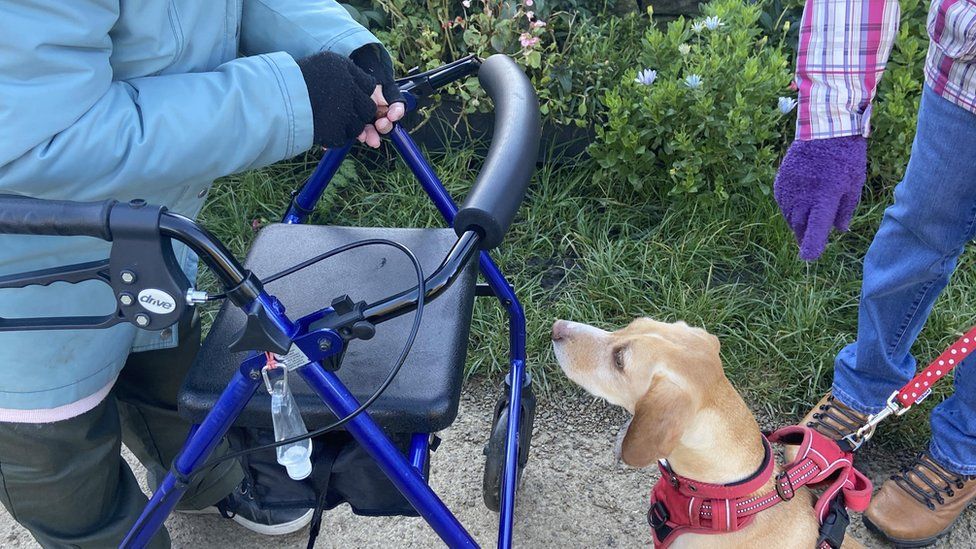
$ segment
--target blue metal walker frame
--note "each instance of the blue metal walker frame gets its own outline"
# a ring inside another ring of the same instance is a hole
[[[187,488],[186,476],[204,464],[262,382],[262,377],[256,374],[263,364],[263,355],[254,355],[243,363],[204,420],[193,427],[169,474],[163,480],[123,543],[123,547],[144,547],[172,511]],[[389,479],[449,547],[477,547],[476,542],[428,484],[423,473],[428,455],[429,433],[413,434],[407,457],[403,455],[370,417],[367,410],[349,421],[345,428],[376,462]],[[507,427],[497,547],[508,548],[512,544],[514,509],[518,476],[519,432],[523,386],[526,376],[526,323],[523,309],[510,285],[487,251],[480,251],[480,270],[492,292],[506,310],[509,318],[510,364]],[[277,327],[293,341],[312,361],[296,370],[338,418],[346,417],[361,405],[334,373],[323,368],[322,360],[343,350],[345,343],[334,330],[324,329],[309,333],[309,324],[322,316],[326,309],[293,322],[276,298],[263,291],[258,297]],[[458,209],[431,166],[405,129],[397,125],[390,134],[392,143],[448,224],[452,225]],[[346,146],[327,151],[315,170],[294,198],[282,223],[304,223],[352,147]],[[315,342],[326,336],[335,343],[324,352]],[[408,105],[413,106],[413,98],[408,95]]]

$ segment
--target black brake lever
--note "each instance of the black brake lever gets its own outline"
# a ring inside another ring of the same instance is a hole
[[[58,282],[75,283],[97,280],[111,287],[115,296],[116,309],[113,313],[101,316],[42,317],[12,318],[0,316],[0,332],[26,330],[100,329],[126,322],[147,330],[160,330],[177,323],[189,305],[187,295],[190,284],[175,257],[170,238],[161,237],[159,221],[164,208],[160,206],[151,206],[142,201],[134,201],[127,204],[117,204],[110,212],[112,247],[109,259],[8,275],[0,277],[0,289],[21,288],[34,285],[45,286]]]
[[[92,280],[97,280],[110,285],[110,260],[102,260],[8,275],[0,277],[0,289],[22,288],[35,285],[46,286],[58,282],[74,284]],[[0,331],[60,329],[96,329],[107,328],[127,320],[117,310],[116,313],[100,316],[45,317],[41,318],[8,318],[0,317]]]
[[[450,83],[477,73],[481,64],[481,59],[472,54],[437,68],[416,74],[406,76],[395,81],[400,88],[401,92],[409,92],[420,97],[432,95],[440,88]]]
[[[9,288],[21,288],[34,285],[46,286],[56,282],[64,282],[73,284],[93,280],[98,280],[110,285],[109,260],[104,260],[82,263],[3,276],[0,276],[0,289]]]

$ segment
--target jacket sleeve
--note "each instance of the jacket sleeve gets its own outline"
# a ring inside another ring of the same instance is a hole
[[[0,191],[40,196],[59,196],[81,200],[106,196],[130,196],[133,190],[161,189],[262,166],[294,155],[312,146],[311,106],[301,73],[294,60],[285,52],[235,59],[209,72],[144,77],[114,82],[110,60],[113,45],[109,34],[119,14],[118,0],[72,0],[68,3],[27,0],[5,8],[0,23],[0,156]]]
[[[796,78],[799,93],[797,125],[797,139],[805,140],[857,135],[868,136],[870,129],[871,105],[897,33],[900,11],[898,0],[807,0],[804,8],[799,36]]]
[[[330,51],[347,56],[356,49],[369,43],[378,43],[377,39],[365,28],[356,22],[342,6],[334,0],[244,0],[243,7],[240,46],[243,53],[249,55],[278,51],[284,51],[297,59],[322,51]]]

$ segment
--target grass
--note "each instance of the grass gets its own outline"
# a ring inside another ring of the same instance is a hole
[[[890,186],[867,193],[849,233],[834,236],[823,258],[810,265],[796,258],[796,245],[770,196],[736,197],[720,207],[674,202],[622,190],[624,186],[599,187],[590,180],[591,166],[584,161],[575,164],[541,167],[507,240],[493,255],[514,284],[528,315],[528,365],[544,391],[566,383],[554,362],[549,344],[549,327],[555,318],[573,319],[612,329],[642,315],[670,321],[681,320],[705,327],[721,338],[726,371],[753,407],[793,422],[830,387],[833,357],[855,335],[861,261],[890,198]],[[314,215],[317,223],[384,226],[441,226],[441,219],[406,169],[385,166],[378,154],[368,154],[368,159],[347,161]],[[289,192],[300,184],[314,166],[314,157],[224,178],[215,185],[202,220],[241,257],[255,233],[252,224],[274,222],[287,204]],[[934,357],[971,323],[976,304],[974,255],[971,251],[964,254],[953,282],[940,300],[914,351],[921,361]],[[497,377],[507,369],[507,332],[503,313],[493,300],[478,300],[475,310],[466,373]],[[471,152],[456,151],[430,158],[453,196],[462,198],[481,161]],[[877,439],[889,443],[902,439],[921,445],[927,435],[927,414],[916,412],[886,428]]]

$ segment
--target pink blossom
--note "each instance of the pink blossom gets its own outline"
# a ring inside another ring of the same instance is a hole
[[[798,89],[798,87],[796,81],[794,80],[793,82],[792,80],[789,86],[789,89],[793,91],[797,91]]]
[[[538,20],[533,22],[532,22],[530,26],[535,29],[545,27],[547,25],[545,21]]]
[[[534,2],[534,0],[525,0],[525,5],[529,7],[533,6]]]
[[[530,19],[530,21],[535,18],[535,16],[534,11],[527,11],[525,14],[525,15],[529,21]]]
[[[520,43],[523,48],[530,48],[536,45],[541,40],[537,37],[533,37],[530,33],[525,32],[520,35]]]

